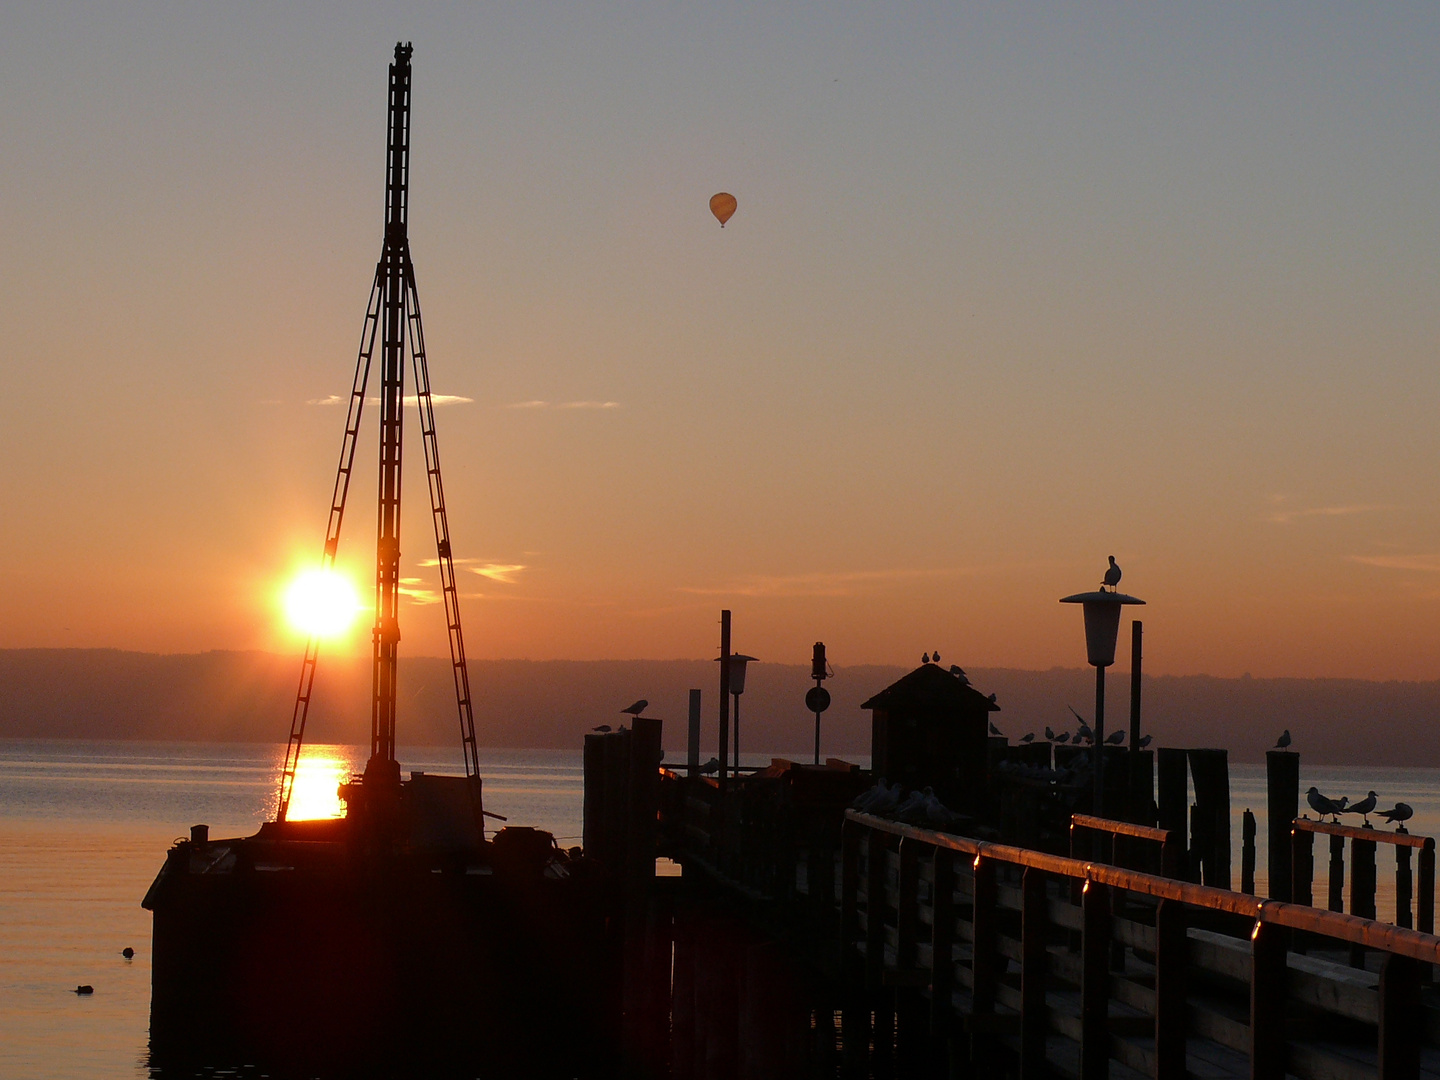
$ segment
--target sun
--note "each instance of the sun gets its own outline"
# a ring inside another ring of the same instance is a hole
[[[360,610],[359,596],[350,580],[332,570],[316,569],[300,573],[285,590],[284,607],[287,618],[295,628],[314,637],[329,638],[344,634],[351,626]]]

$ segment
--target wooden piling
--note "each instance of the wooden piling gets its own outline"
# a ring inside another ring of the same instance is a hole
[[[1243,811],[1242,824],[1242,850],[1241,891],[1254,896],[1256,891],[1255,879],[1256,857],[1256,818],[1249,808]]]
[[[700,754],[702,702],[702,690],[693,688],[689,690],[687,738],[687,776],[693,779],[700,776]]]
[[[629,792],[627,852],[630,878],[639,887],[653,879],[655,870],[657,818],[660,798],[659,768],[663,759],[663,723],[660,719],[636,716],[633,721],[629,742],[630,756],[628,775]]]
[[[604,843],[602,837],[604,826],[604,736],[600,734],[587,734],[584,738],[583,761],[584,781],[582,831],[582,846],[587,855],[598,856]]]
[[[1190,771],[1194,786],[1197,806],[1205,825],[1206,844],[1202,854],[1204,870],[1203,883],[1227,890],[1232,889],[1231,852],[1230,789],[1228,773],[1228,751],[1221,749],[1192,749],[1188,753]]]
[[[1187,755],[1185,750],[1173,748],[1158,748],[1156,762],[1158,790],[1158,826],[1184,836],[1188,834],[1189,816]]]
[[[1299,814],[1299,774],[1300,754],[1285,750],[1269,750],[1266,755],[1267,784],[1268,894],[1272,899],[1291,901],[1294,897],[1292,889],[1293,868],[1290,836],[1291,824]]]

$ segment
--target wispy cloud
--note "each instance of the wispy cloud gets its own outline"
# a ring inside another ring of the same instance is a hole
[[[511,409],[544,409],[550,406],[549,402],[541,400],[530,400],[520,402],[510,403],[504,407]]]
[[[1381,504],[1352,504],[1348,505],[1329,506],[1276,510],[1266,516],[1265,520],[1278,524],[1287,524],[1299,519],[1318,517],[1343,517],[1393,509],[1389,506]]]
[[[818,572],[793,575],[753,576],[742,578],[730,585],[718,587],[681,587],[678,591],[699,595],[733,595],[757,597],[839,597],[852,596],[884,583],[971,575],[987,568],[977,567],[958,568],[896,569],[862,571]]]
[[[421,578],[401,578],[398,587],[398,592],[415,603],[425,605],[437,604],[441,601],[438,591],[423,586]]]
[[[552,403],[544,400],[529,400],[507,404],[505,408],[532,410],[552,409],[573,410],[577,409],[594,410],[604,410],[617,409],[622,407],[620,403],[615,401],[576,401]]]
[[[526,564],[514,564],[484,563],[467,567],[474,573],[499,583],[514,584],[517,575],[527,569]]]
[[[472,403],[474,399],[466,396],[437,394],[431,394],[431,401],[434,406],[439,407],[450,405]],[[332,394],[322,398],[306,400],[307,405],[336,406],[348,403],[350,397]],[[418,401],[418,395],[406,395],[403,400],[405,405],[415,405]],[[366,404],[377,405],[381,399],[377,396],[369,396]]]
[[[1421,554],[1419,555],[1386,555],[1366,556],[1356,555],[1350,556],[1351,561],[1370,566],[1386,569],[1435,573],[1440,573],[1440,554]]]

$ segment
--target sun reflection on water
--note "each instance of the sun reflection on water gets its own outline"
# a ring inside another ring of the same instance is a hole
[[[338,795],[338,786],[349,778],[351,768],[348,760],[327,747],[315,747],[305,749],[297,765],[288,814],[289,820],[305,820],[337,818],[343,815],[343,805]]]

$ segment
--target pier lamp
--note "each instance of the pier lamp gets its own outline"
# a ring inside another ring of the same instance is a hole
[[[758,659],[744,654],[732,653],[729,657],[729,690],[734,700],[734,725],[733,734],[734,746],[733,750],[734,766],[738,776],[740,765],[740,708],[739,703],[740,695],[744,692],[747,664]]]
[[[1076,594],[1062,598],[1060,603],[1082,604],[1087,648],[1087,662],[1096,668],[1096,688],[1094,726],[1093,761],[1094,778],[1092,814],[1102,815],[1105,679],[1105,668],[1114,664],[1122,606],[1143,605],[1144,601],[1135,597],[1102,588],[1096,591]]]

